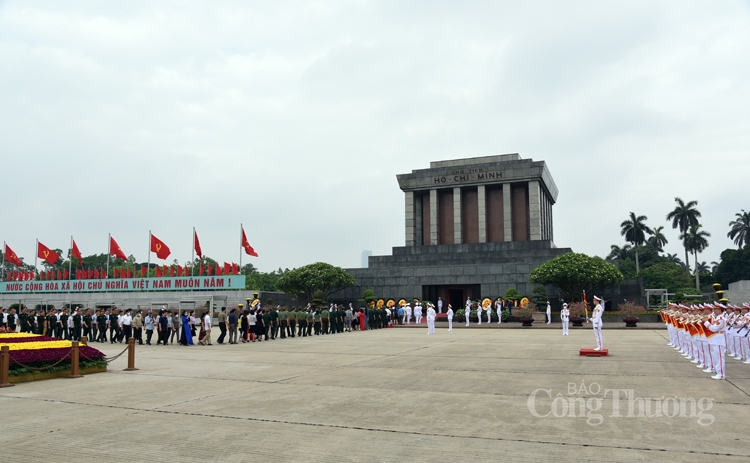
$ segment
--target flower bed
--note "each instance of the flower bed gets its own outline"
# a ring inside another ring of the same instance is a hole
[[[0,346],[8,346],[10,351],[9,370],[9,375],[13,376],[26,375],[36,372],[41,368],[45,372],[53,372],[70,370],[71,364],[72,345],[71,341],[61,340],[44,336],[25,333],[1,333],[0,338]],[[89,346],[79,346],[79,368],[106,368],[105,355],[98,350]]]

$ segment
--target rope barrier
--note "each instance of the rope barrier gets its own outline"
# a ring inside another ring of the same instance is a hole
[[[16,360],[9,354],[9,359],[13,361],[15,365],[19,365],[24,368],[34,371],[41,371],[53,368],[63,362],[63,361],[70,360],[69,356],[72,354],[72,347],[69,353],[67,354],[57,362],[51,365],[47,365],[43,367],[33,367],[22,363]]]

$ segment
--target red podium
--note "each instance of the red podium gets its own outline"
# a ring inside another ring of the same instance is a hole
[[[603,349],[598,351],[592,348],[583,348],[581,349],[580,350],[580,356],[587,356],[604,357],[608,356],[608,351],[607,349]]]

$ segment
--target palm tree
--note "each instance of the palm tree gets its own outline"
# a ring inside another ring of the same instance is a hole
[[[743,248],[743,243],[746,245],[750,244],[750,212],[746,212],[744,209],[739,213],[735,214],[737,218],[736,220],[729,222],[731,229],[727,236],[731,239],[733,239],[735,244],[737,244],[739,248]]]
[[[711,264],[711,273],[714,274],[718,271],[719,265],[719,263],[715,261],[712,261]]]
[[[663,248],[668,242],[662,231],[664,228],[663,226],[659,226],[654,228],[651,233],[651,237],[649,237],[647,241],[649,245],[650,245],[659,252],[663,252]]]
[[[627,258],[629,253],[632,249],[630,245],[626,244],[621,247],[616,245],[611,245],[611,251],[607,258],[609,260],[618,260],[623,261]]]
[[[705,261],[698,263],[697,266],[697,273],[699,274],[704,273],[702,274],[711,273],[711,270],[708,265]]]
[[[669,262],[675,263],[682,266],[684,269],[685,265],[684,262],[676,255],[678,254],[671,254],[667,253],[666,257]]]
[[[672,221],[672,225],[673,229],[679,228],[679,230],[683,235],[689,230],[690,226],[694,226],[699,224],[698,220],[701,216],[701,213],[696,209],[697,201],[691,201],[686,203],[680,198],[676,196],[675,201],[677,205],[673,211],[666,216],[667,221]],[[688,246],[683,240],[683,244],[685,249],[685,263],[689,272]]]
[[[646,239],[646,233],[652,234],[652,231],[645,223],[647,216],[637,216],[632,212],[630,212],[630,218],[621,223],[621,235],[623,235],[628,242],[633,243],[635,249],[636,261],[636,273],[639,274],[639,260],[638,247],[644,243]]]
[[[696,267],[695,271],[696,281],[696,288],[700,290],[700,283],[699,279],[697,255],[708,247],[708,242],[706,238],[712,236],[707,232],[701,229],[701,224],[690,226],[688,231],[682,234],[681,237],[686,246],[694,255]]]

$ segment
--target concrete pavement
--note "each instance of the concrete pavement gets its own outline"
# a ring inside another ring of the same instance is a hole
[[[25,462],[152,461],[156,462],[325,461],[331,462],[596,461],[747,461],[750,456],[745,432],[750,409],[750,366],[728,359],[728,381],[714,381],[668,347],[665,330],[605,330],[604,343],[610,351],[610,358],[579,358],[578,349],[595,345],[591,330],[574,330],[565,338],[556,330],[472,330],[438,328],[436,335],[426,336],[426,329],[392,329],[224,346],[137,346],[137,372],[124,372],[125,356],[111,364],[109,372],[78,379],[62,379],[25,383],[0,391],[3,427],[0,436],[0,461]],[[120,352],[122,345],[93,344],[109,355]],[[621,391],[615,401],[612,389]]]

